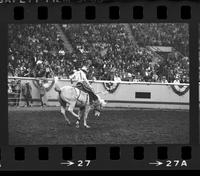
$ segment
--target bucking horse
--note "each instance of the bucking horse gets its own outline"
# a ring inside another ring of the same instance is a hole
[[[93,110],[96,117],[99,117],[102,109],[105,106],[106,102],[102,99],[101,99],[99,95],[97,95],[98,99],[95,101],[91,103],[90,102],[89,98],[89,94],[81,90],[74,86],[65,86],[60,88],[56,83],[54,91],[58,92],[58,100],[61,106],[61,112],[64,116],[65,120],[67,123],[68,124],[70,124],[70,121],[65,112],[67,111],[77,118],[76,125],[77,128],[79,128],[81,118],[83,118],[84,126],[84,127],[89,128],[91,127],[87,124],[88,113],[89,115],[90,110]],[[76,107],[78,108],[78,113],[77,115],[74,111],[75,106]]]

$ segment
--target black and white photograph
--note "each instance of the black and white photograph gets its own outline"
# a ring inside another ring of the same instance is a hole
[[[199,128],[200,126],[200,23],[198,26],[198,31],[199,33],[198,38],[199,36],[198,40],[199,42],[198,49],[199,63],[199,80],[198,78],[199,83],[198,81],[199,87],[199,98],[198,96],[199,102],[199,119],[198,117],[199,123]],[[199,144],[200,142],[200,127],[199,129]]]
[[[189,66],[190,62],[189,55],[189,25],[185,23],[108,23],[52,24],[8,24],[8,84],[7,88],[8,102],[8,117],[9,145],[50,145],[85,144],[189,144],[189,128],[190,124],[189,117],[189,99],[190,95],[189,82]]]

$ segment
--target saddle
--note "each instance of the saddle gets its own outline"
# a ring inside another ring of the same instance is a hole
[[[85,86],[85,85],[81,83],[77,83],[75,87],[84,92],[89,94],[89,101],[91,105],[94,101],[98,99],[97,97],[90,88]]]

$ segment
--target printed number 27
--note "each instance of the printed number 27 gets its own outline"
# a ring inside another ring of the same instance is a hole
[[[85,161],[81,160],[78,160],[78,167],[83,167],[84,165],[82,164],[86,163],[86,167],[88,167],[90,164],[90,160],[83,160]]]

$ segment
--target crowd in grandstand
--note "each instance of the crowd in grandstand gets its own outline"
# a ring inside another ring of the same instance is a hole
[[[85,64],[89,69],[88,79],[127,81],[132,81],[161,82],[166,79],[167,82],[173,82],[177,75],[182,82],[189,82],[189,78],[188,37],[188,28],[186,24],[173,24],[169,23],[151,24],[143,24],[65,24],[60,26],[64,34],[71,44],[73,49],[72,54],[68,51],[61,35],[54,24],[32,24],[16,25],[18,24],[9,25],[9,47],[8,70],[9,76],[30,77],[51,77],[58,76],[63,78],[67,78],[76,70]],[[152,53],[146,46],[172,46],[176,51],[167,54],[167,57],[159,57],[156,53]],[[127,30],[128,27],[131,31]]]
[[[186,24],[180,23],[164,23],[154,24],[150,23],[145,25],[140,23],[132,25],[132,29],[135,39],[140,45],[145,46],[149,45],[150,46],[172,46],[182,53],[183,55],[188,56],[189,54],[189,48],[188,27]]]

